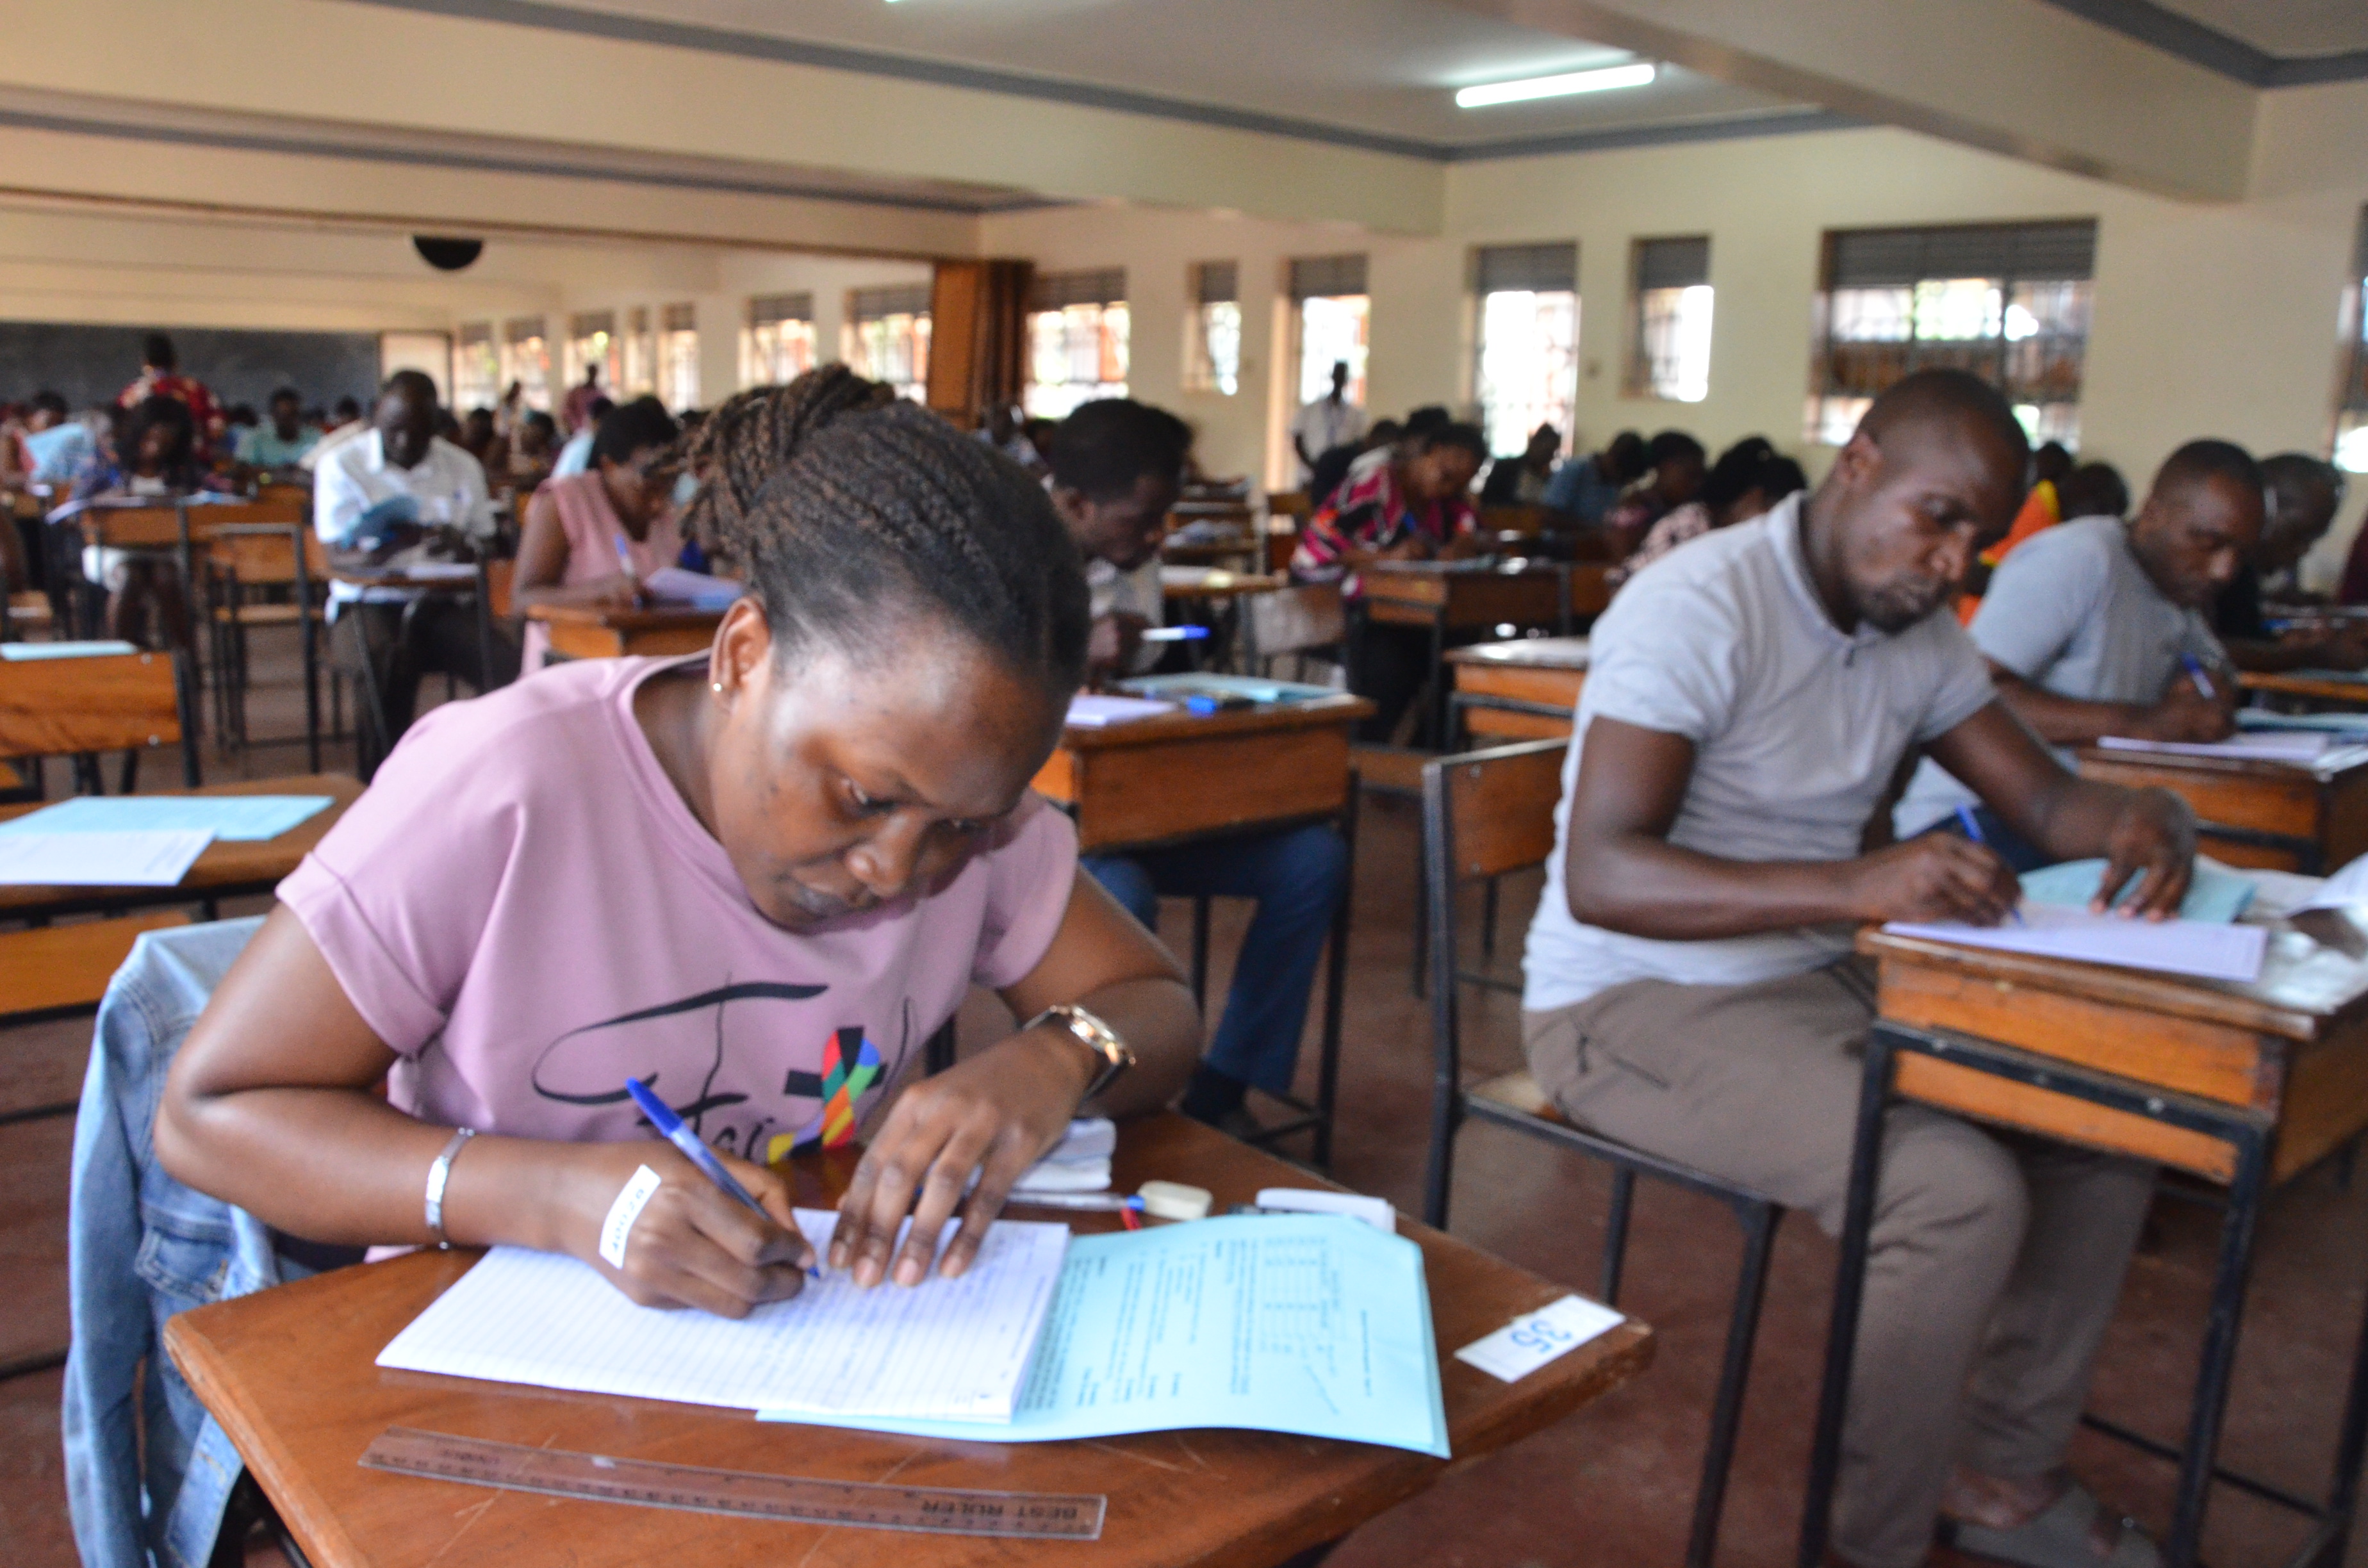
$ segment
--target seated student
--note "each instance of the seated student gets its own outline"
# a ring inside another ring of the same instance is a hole
[[[2034,455],[2034,472],[2048,475],[2034,484],[2007,537],[1981,553],[1968,574],[1965,589],[1958,597],[1957,611],[1961,622],[1971,625],[1994,570],[2023,542],[2064,520],[2093,517],[2125,517],[2131,506],[2127,485],[2117,469],[2104,462],[2090,462],[2067,469],[2060,464],[2043,467],[2043,460],[2051,449],[2069,460],[2062,447],[2050,443]]]
[[[518,490],[529,493],[552,475],[558,442],[555,422],[549,414],[529,408],[521,415],[507,449],[505,472],[488,474],[489,480],[498,483],[505,479]]]
[[[1374,422],[1359,440],[1341,444],[1320,453],[1307,479],[1304,490],[1311,510],[1322,507],[1338,491],[1353,468],[1371,454],[1389,452],[1405,435],[1405,426],[1396,420],[1385,418]]]
[[[402,371],[390,378],[379,399],[369,433],[333,450],[317,471],[313,505],[314,527],[321,539],[347,559],[380,561],[429,540],[454,553],[482,547],[495,535],[495,521],[482,471],[468,454],[434,434],[438,408],[435,384],[420,371]],[[508,683],[518,676],[515,646],[497,635],[489,651],[482,642],[476,608],[463,597],[404,587],[360,587],[341,582],[331,585],[332,648],[337,665],[358,682],[374,682],[386,723],[381,734],[370,702],[359,702],[359,745],[366,771],[385,756],[412,721],[420,678],[428,672],[455,674],[483,692]]]
[[[296,467],[321,439],[320,433],[304,426],[301,416],[302,394],[293,387],[281,387],[273,392],[267,406],[270,421],[245,431],[237,449],[237,462],[251,474],[272,474]]]
[[[2271,672],[2311,668],[2355,671],[2368,667],[2368,642],[2357,629],[2308,626],[2275,632],[2263,611],[2265,589],[2289,600],[2302,597],[2293,581],[2293,571],[2331,527],[2347,488],[2342,472],[2325,460],[2294,451],[2264,458],[2260,465],[2270,498],[2269,514],[2256,547],[2213,603],[2213,626],[2238,668]]]
[[[944,1220],[963,1219],[939,1269],[966,1268],[1017,1176],[1061,1137],[1082,1101],[1113,1115],[1158,1108],[1179,1088],[1197,1043],[1197,1015],[1173,960],[1076,868],[1074,827],[1029,791],[1084,667],[1087,598],[1075,551],[1040,486],[937,418],[835,366],[727,403],[700,434],[713,477],[698,500],[754,584],[702,655],[578,661],[429,717],[281,890],[282,900],[217,990],[171,1069],[154,1133],[168,1172],[291,1234],[340,1244],[515,1244],[578,1256],[642,1304],[690,1305],[731,1317],[799,1290],[808,1253],[791,1220],[790,1185],[763,1164],[817,1139],[826,1051],[876,1052],[882,1064],[858,1112],[871,1127],[826,1261],[865,1286],[926,1278]],[[973,983],[995,988],[1027,1024],[933,1078],[911,1071]],[[761,1218],[740,1207],[642,1122],[622,1086],[630,1074],[668,1100],[765,1205]],[[598,1244],[610,1203],[642,1165],[664,1177],[612,1267]],[[440,1151],[449,1159],[439,1213],[421,1198]]]
[[[190,410],[195,436],[197,460],[208,463],[223,426],[222,415],[211,391],[203,382],[178,371],[176,352],[168,335],[154,332],[144,338],[141,374],[119,394],[115,406],[128,414],[151,398],[161,396],[179,401]]]
[[[316,474],[322,463],[329,455],[348,441],[359,439],[369,433],[372,425],[362,418],[359,402],[351,396],[339,397],[333,406],[327,427],[309,451],[299,460],[298,467]]]
[[[1612,535],[1616,550],[1632,552],[1659,518],[1696,498],[1705,475],[1706,452],[1701,443],[1686,432],[1667,429],[1654,437],[1645,449],[1651,474],[1650,481],[1629,491],[1604,515],[1602,526]]]
[[[1606,580],[1615,591],[1645,566],[1701,535],[1765,514],[1785,496],[1807,487],[1805,477],[1796,462],[1779,457],[1766,437],[1749,437],[1727,449],[1705,478],[1699,498],[1669,513],[1655,523],[1636,550],[1609,571]]]
[[[1349,481],[1307,522],[1292,556],[1290,572],[1297,581],[1339,581],[1351,599],[1361,593],[1356,573],[1376,562],[1427,560],[1460,550],[1477,526],[1470,486],[1486,455],[1486,439],[1475,426],[1450,423],[1410,437],[1384,461]],[[1424,629],[1364,621],[1359,625],[1350,664],[1354,690],[1376,702],[1378,712],[1360,726],[1360,739],[1388,744],[1401,718],[1429,677],[1429,635]]]
[[[1647,472],[1645,442],[1638,431],[1622,430],[1600,450],[1589,456],[1574,458],[1557,467],[1541,501],[1545,507],[1571,515],[1588,527],[1600,525],[1628,487]]]
[[[1179,1106],[1183,1113],[1242,1137],[1258,1131],[1245,1095],[1253,1085],[1277,1096],[1290,1092],[1314,978],[1346,880],[1347,846],[1329,825],[1315,824],[1124,856],[1087,856],[1083,867],[1148,929],[1157,930],[1158,897],[1224,896],[1255,899],[1258,908],[1243,943],[1223,1020]],[[1099,663],[1128,668],[1144,630],[1159,619],[1156,550],[1192,437],[1188,426],[1163,410],[1115,398],[1082,403],[1057,431],[1050,485],[1055,507],[1087,561],[1094,598],[1093,657]]]
[[[2233,733],[2238,688],[2203,613],[2256,541],[2263,518],[2260,467],[2240,449],[2223,441],[2198,440],[2180,448],[2161,467],[2145,504],[2128,525],[2112,517],[2076,517],[2032,537],[2000,565],[1968,631],[1996,680],[2001,703],[2043,740],[2058,747],[2091,744],[2107,734],[2183,742],[2214,742]],[[1956,824],[1958,806],[1972,807],[1987,840],[2021,871],[2047,863],[2047,858],[1938,762],[1928,758],[1914,776],[1893,817],[1900,837]]]
[[[549,481],[534,494],[527,507],[513,584],[513,603],[521,612],[536,605],[633,605],[651,573],[678,563],[683,543],[670,506],[679,466],[673,449],[680,428],[655,397],[643,397],[612,411],[596,426],[591,471]],[[543,668],[550,638],[544,623],[529,619],[525,627],[523,668],[529,673]]]
[[[88,451],[73,482],[73,499],[152,498],[164,501],[221,485],[199,466],[195,425],[188,403],[160,393],[140,403],[124,421],[122,435]],[[154,649],[190,646],[187,600],[179,585],[177,563],[172,551],[86,544],[81,553],[85,578],[107,589],[106,635]]]
[[[2010,869],[1985,846],[1935,834],[1866,853],[1862,835],[1905,753],[1921,744],[2057,857],[2110,856],[2109,892],[2135,880],[2140,911],[2175,912],[2191,877],[2193,819],[2174,796],[2082,781],[2060,767],[1998,700],[1981,660],[1945,606],[1975,551],[2012,517],[2028,456],[2024,435],[1998,392],[1962,371],[1908,376],[1876,399],[1817,491],[1690,546],[1635,580],[1598,622],[1565,770],[1557,844],[1525,952],[1524,1043],[1537,1082],[1577,1123],[1752,1187],[1836,1229],[1841,1218],[1860,1095],[1859,1048],[1873,1018],[1871,967],[1850,954],[1854,925],[1888,919],[1999,921],[2019,894]],[[1834,1551],[1850,1568],[1906,1568],[1925,1562],[1942,1513],[1966,1551],[2022,1562],[2107,1562],[2116,1543],[2093,1498],[2058,1470],[2154,1185],[2152,1168],[2059,1146],[2005,1141],[1938,1111],[1898,1106],[1889,1114],[1833,1527]]]
[[[1550,423],[1543,423],[1531,432],[1523,451],[1516,457],[1498,458],[1491,463],[1480,497],[1482,506],[1540,506],[1555,467],[1554,457],[1560,447],[1560,432]]]

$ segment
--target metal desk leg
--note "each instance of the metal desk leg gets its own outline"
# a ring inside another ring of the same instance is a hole
[[[1342,888],[1329,938],[1323,1028],[1320,1046],[1317,1115],[1313,1151],[1317,1169],[1329,1171],[1338,1074],[1338,1061],[1353,894],[1360,792],[1360,776],[1351,768],[1339,822],[1346,850]]]
[[[1870,1031],[1865,1049],[1864,1072],[1845,1209],[1825,1369],[1806,1490],[1798,1559],[1800,1568],[1820,1568],[1827,1545],[1857,1331],[1862,1299],[1879,1168],[1884,1119],[1893,1075],[1896,1043],[1887,1027],[1878,1022]]]
[[[2318,1550],[2307,1562],[2313,1567],[2333,1568],[2343,1561],[2357,1505],[2363,1455],[2368,1455],[2368,1308],[2364,1308],[2339,1441],[2334,1478],[2329,1490]]]
[[[2193,1568],[2214,1476],[2244,1302],[2256,1221],[2266,1183],[2270,1141],[2264,1130],[2232,1120],[2225,1133],[2238,1159],[2223,1224],[2220,1251],[2187,1439],[2180,1464],[2172,1529],[2162,1550],[2166,1568]]]
[[[357,769],[365,785],[371,779],[378,766],[392,749],[392,739],[376,665],[375,650],[370,634],[366,598],[356,598],[346,606],[347,612],[355,615],[356,636],[361,652],[362,675],[360,701],[368,703],[366,714],[358,714],[356,730],[360,731],[365,717],[370,723],[373,731],[368,737],[357,733]],[[399,626],[397,640],[398,655],[403,636]]]

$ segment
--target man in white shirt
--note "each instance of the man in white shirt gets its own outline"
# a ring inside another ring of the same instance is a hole
[[[463,449],[434,435],[438,401],[433,381],[418,371],[400,371],[387,381],[366,433],[334,449],[315,473],[314,528],[341,566],[387,565],[436,551],[448,557],[490,544],[496,528],[481,465]],[[472,593],[332,584],[332,656],[365,695],[358,719],[359,757],[366,779],[411,722],[422,675],[438,672],[458,675],[483,692],[517,677],[518,654],[498,633],[484,647]]]
[[[2020,896],[2012,872],[1988,847],[1935,834],[1867,852],[1866,830],[1906,751],[1919,743],[2055,858],[2108,856],[2107,892],[2133,883],[2141,912],[2175,912],[2191,877],[2194,819],[2176,797],[2084,781],[2066,771],[1998,700],[1982,660],[1947,608],[1976,550],[2004,533],[2022,492],[2028,442],[1998,392],[1961,371],[1921,371],[1878,398],[1816,494],[1698,540],[1638,574],[1597,623],[1565,770],[1556,847],[1525,953],[1524,1044],[1537,1082],[1575,1122],[1750,1187],[1838,1228],[1850,1165],[1873,977],[1850,949],[1858,923],[1896,919],[1998,922]],[[2010,1562],[2146,1565],[2157,1554],[2060,1468],[2154,1187],[2152,1167],[2035,1141],[1999,1138],[1939,1111],[1902,1105],[1888,1112],[1831,1541],[1850,1568],[1918,1568],[1945,1517],[1964,1551]]]
[[[1350,369],[1345,361],[1336,361],[1332,369],[1330,393],[1306,403],[1296,415],[1291,426],[1294,449],[1300,461],[1303,484],[1312,476],[1317,458],[1329,449],[1362,439],[1368,425],[1366,411],[1345,398]]]

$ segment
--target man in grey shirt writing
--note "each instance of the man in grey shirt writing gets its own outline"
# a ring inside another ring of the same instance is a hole
[[[1525,1040],[1532,1074],[1574,1121],[1755,1188],[1837,1228],[1850,1162],[1861,1043],[1872,1018],[1872,973],[1850,950],[1857,923],[1895,919],[1998,922],[2019,896],[2013,872],[1987,847],[1944,835],[1864,851],[1869,824],[1907,748],[1922,744],[2026,836],[2061,857],[2107,856],[2106,892],[2135,883],[2140,912],[2175,911],[2190,879],[2194,822],[2177,798],[2077,779],[1998,702],[1983,661],[1945,608],[1979,547],[2003,533],[2022,489],[2027,441],[1998,393],[1960,371],[1908,376],[1876,401],[1817,492],[1672,553],[1637,574],[1598,624],[1565,777],[1557,845],[1526,952]],[[1898,1107],[1889,1115],[1832,1540],[1852,1568],[1907,1568],[1923,1562],[1944,1517],[1964,1549],[2016,1562],[2145,1564],[2153,1549],[2112,1523],[2059,1467],[2153,1187],[2151,1168],[2074,1150],[1998,1137],[1929,1108]]]
[[[2001,562],[1969,631],[2008,708],[2043,739],[2058,747],[2090,744],[2108,735],[2176,742],[2215,742],[2232,733],[2238,688],[2225,652],[2206,623],[2205,611],[2237,574],[2263,528],[2264,492],[2261,471],[2243,449],[2223,440],[2188,442],[2164,462],[2139,513],[2127,526],[2111,516],[2075,518],[2032,537]],[[1974,808],[1987,839],[2023,870],[2048,861],[1958,778],[1930,758],[1921,764],[1894,817],[1902,838],[1952,821],[1960,805]]]

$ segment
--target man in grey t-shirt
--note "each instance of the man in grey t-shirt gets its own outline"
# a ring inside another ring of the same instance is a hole
[[[2161,466],[2143,507],[2127,526],[2109,516],[2073,519],[2032,537],[2001,563],[1969,630],[2008,708],[2044,739],[2059,747],[2089,744],[2107,735],[2179,742],[2215,742],[2233,733],[2237,685],[2204,613],[2254,547],[2264,521],[2261,471],[2243,449],[2225,441],[2197,440],[2181,447]],[[1950,822],[1960,805],[1974,807],[1986,838],[2024,870],[2047,860],[1934,760],[1921,764],[1894,817],[1902,838]]]
[[[1673,552],[1638,574],[1595,627],[1548,880],[1526,952],[1525,1041],[1533,1075],[1575,1122],[1755,1188],[1838,1227],[1851,1156],[1873,975],[1848,949],[1855,924],[1897,918],[1999,921],[2019,895],[2012,872],[1986,846],[1936,835],[1865,852],[1868,824],[1907,748],[1925,744],[2027,835],[2061,856],[2109,855],[2108,890],[2135,881],[2145,911],[2175,911],[2191,875],[2194,822],[2175,796],[2085,782],[2066,772],[1995,699],[1980,658],[1946,608],[1978,547],[2003,533],[2022,487],[2027,442],[1998,392],[1961,371],[1908,376],[1877,401],[1815,495]],[[1854,1568],[1908,1568],[1924,1562],[1943,1516],[1965,1550],[2011,1561],[2153,1562],[2142,1537],[2125,1540],[2059,1467],[2153,1187],[2151,1168],[2080,1151],[2003,1141],[1943,1113],[1905,1105],[1889,1113],[1832,1534],[1836,1552]]]

